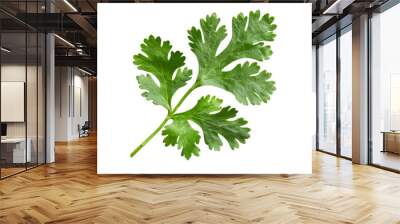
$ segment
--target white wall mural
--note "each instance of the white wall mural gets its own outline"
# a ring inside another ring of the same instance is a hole
[[[196,174],[277,173],[311,173],[312,125],[311,35],[311,4],[267,4],[99,4],[98,21],[98,174],[173,174],[192,173]]]

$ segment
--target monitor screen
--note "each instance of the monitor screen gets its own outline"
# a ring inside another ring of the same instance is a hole
[[[3,123],[1,123],[1,136],[7,136],[7,124]]]

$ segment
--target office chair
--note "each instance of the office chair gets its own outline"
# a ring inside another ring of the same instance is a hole
[[[78,125],[79,132],[79,138],[83,137],[87,137],[89,134],[90,124],[89,126],[89,121],[85,121],[85,122],[82,127],[79,127],[81,125]]]

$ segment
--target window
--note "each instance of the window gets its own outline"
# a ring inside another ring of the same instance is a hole
[[[343,30],[340,39],[340,123],[340,154],[345,157],[352,158],[352,38],[351,25]]]
[[[370,111],[371,128],[370,133],[371,133],[372,147],[370,155],[370,159],[373,164],[396,170],[400,170],[400,80],[400,66],[398,54],[400,51],[400,34],[397,27],[400,20],[400,5],[397,5],[379,14],[374,15],[371,19],[372,43],[371,56],[372,60],[371,83],[371,97],[370,102],[372,111]]]
[[[0,45],[1,49],[0,64],[0,88],[1,94],[0,101],[1,127],[2,137],[0,147],[0,178],[4,178],[37,166],[41,164],[45,163],[45,60],[46,56],[45,51],[45,35],[37,30],[31,28],[25,24],[16,20],[8,15],[0,13],[0,17],[6,18],[9,23],[0,23]],[[18,2],[18,13],[36,13],[41,12],[44,1],[36,1],[32,2]],[[0,6],[11,4],[14,2],[1,2]]]
[[[336,153],[336,83],[336,37],[334,36],[324,43],[319,45],[318,52],[318,121],[318,149],[324,151],[332,153]]]

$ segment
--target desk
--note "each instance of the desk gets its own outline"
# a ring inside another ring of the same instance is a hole
[[[28,138],[27,141],[28,142],[25,153],[25,138],[7,138],[5,139],[1,139],[2,151],[2,157],[9,163],[20,163],[31,162],[31,143],[32,145],[31,139]]]
[[[390,131],[381,132],[383,133],[383,151],[381,152],[390,152],[398,154],[400,154],[400,132]]]

